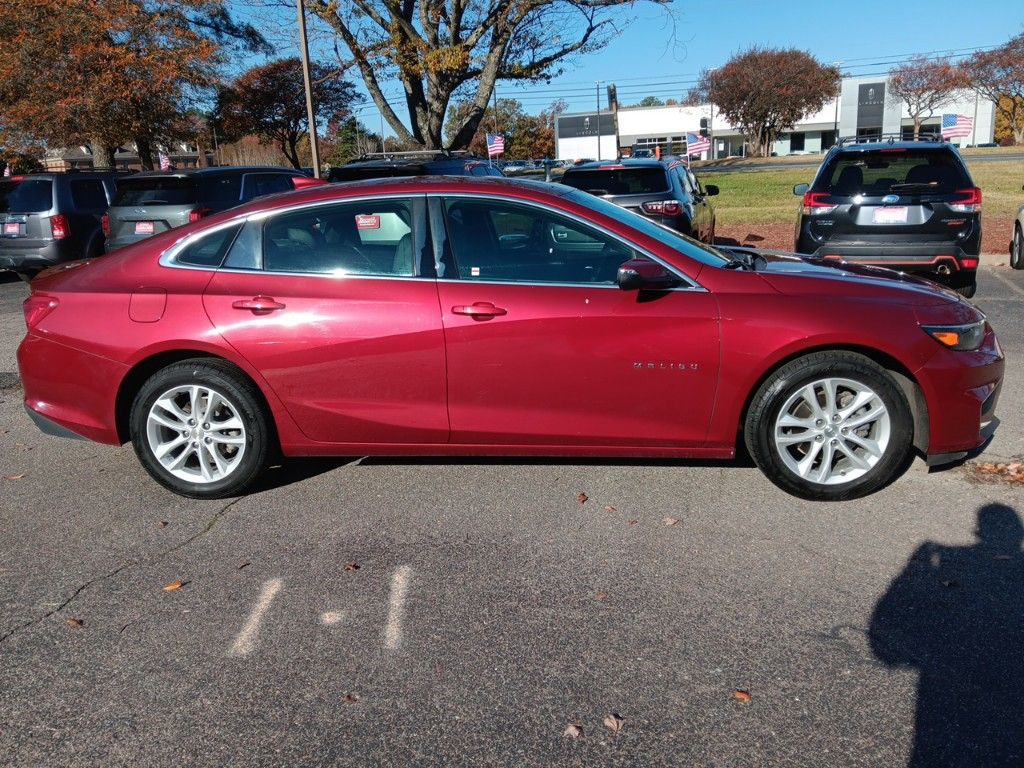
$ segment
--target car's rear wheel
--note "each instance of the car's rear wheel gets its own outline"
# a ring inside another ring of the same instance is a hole
[[[977,286],[976,282],[971,282],[967,284],[956,286],[954,290],[958,293],[966,298],[972,298],[976,293]]]
[[[160,370],[145,382],[133,402],[130,421],[132,443],[141,463],[154,479],[176,493],[193,498],[218,498],[236,495],[253,482],[266,465],[270,450],[271,434],[269,418],[258,392],[252,382],[231,365],[218,360],[194,359],[173,364]]]
[[[1024,269],[1024,233],[1019,223],[1014,225],[1014,230],[1010,253],[1010,266],[1014,269],[1019,270]]]
[[[770,376],[753,397],[745,425],[745,440],[752,458],[772,482],[794,495],[813,500],[845,500],[867,495],[890,483],[906,465],[912,448],[913,419],[905,396],[888,371],[867,358],[855,353],[840,351],[814,353],[786,364]]]

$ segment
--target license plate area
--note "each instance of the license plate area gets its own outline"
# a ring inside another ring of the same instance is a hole
[[[5,222],[3,226],[3,234],[6,236],[18,236],[22,235],[22,224],[19,222]]]
[[[135,234],[141,234],[150,235],[154,233],[154,222],[150,221],[136,221],[134,230]]]
[[[872,221],[876,224],[905,224],[908,220],[908,209],[905,205],[898,207],[881,207],[873,209]]]

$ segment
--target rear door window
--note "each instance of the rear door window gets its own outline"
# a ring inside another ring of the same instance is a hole
[[[241,225],[235,225],[222,228],[195,240],[177,254],[174,259],[178,263],[193,266],[214,268],[219,267],[239,230]]]
[[[196,187],[192,179],[177,177],[157,177],[129,178],[118,180],[117,189],[112,206],[175,205],[193,205],[196,201]]]
[[[293,190],[292,176],[283,174],[249,174],[246,179],[246,195],[247,199],[289,191]]]
[[[6,213],[8,209],[8,197],[19,182],[9,181],[0,181],[0,213]]]
[[[821,175],[813,189],[838,196],[883,196],[887,194],[946,194],[974,186],[959,160],[949,151],[910,150],[894,148],[875,151],[851,152],[838,155]]]
[[[53,206],[53,188],[51,180],[37,179],[26,179],[15,186],[8,195],[7,202],[7,210],[12,213],[38,213],[50,210]]]
[[[563,175],[561,183],[595,194],[604,195],[622,195],[658,193],[667,191],[669,186],[665,170],[660,167],[641,167],[637,168],[570,170]]]
[[[73,203],[77,209],[88,211],[105,210],[108,204],[102,181],[93,179],[85,179],[83,180],[72,180],[70,186]]]

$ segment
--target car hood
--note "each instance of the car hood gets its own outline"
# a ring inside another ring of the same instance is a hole
[[[757,257],[756,271],[776,290],[789,294],[826,293],[859,294],[867,298],[879,298],[918,305],[941,305],[964,301],[960,295],[929,280],[887,268],[805,257],[790,253],[749,249],[732,249]]]

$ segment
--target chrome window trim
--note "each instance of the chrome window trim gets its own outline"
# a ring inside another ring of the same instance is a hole
[[[652,254],[647,250],[609,230],[595,225],[587,220],[586,225],[619,242],[644,257],[662,266],[687,284],[667,290],[676,291],[707,292],[707,289],[664,260]],[[439,279],[439,282],[452,282],[511,285],[524,285],[592,288],[593,287],[605,287],[620,290],[617,284],[597,283],[567,283],[500,280],[450,279]],[[485,200],[496,200],[504,202],[516,203],[539,209],[545,212],[555,211],[557,215],[571,220],[571,215],[560,209],[553,209],[537,202],[506,196],[495,195],[489,196]],[[428,193],[426,197],[439,199],[450,198],[460,198],[480,200],[480,196],[473,193],[454,192],[452,193]]]
[[[481,200],[480,194],[467,192],[421,193],[395,192],[389,193],[343,197],[292,205],[254,212],[243,216],[236,216],[213,227],[181,237],[162,253],[158,262],[161,267],[186,270],[235,274],[299,277],[329,279],[364,279],[417,281],[433,280],[437,282],[491,285],[522,285],[583,288],[610,288],[621,290],[617,285],[601,283],[568,283],[478,280],[435,278],[423,276],[396,276],[294,272],[276,272],[190,265],[178,263],[174,258],[194,241],[227,227],[262,220],[275,215],[324,206],[363,201],[421,196],[427,199],[461,198]],[[593,227],[665,268],[687,284],[667,290],[673,292],[708,292],[706,288],[649,251],[605,228]],[[536,202],[508,195],[489,195],[484,199],[524,205],[549,212],[552,208]],[[560,215],[571,219],[571,215],[560,209],[553,209]]]

